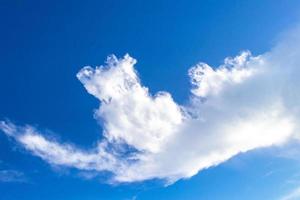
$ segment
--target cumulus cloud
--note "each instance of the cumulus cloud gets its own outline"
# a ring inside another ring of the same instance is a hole
[[[238,56],[234,58],[227,57],[224,61],[224,65],[220,66],[215,70],[207,64],[202,62],[193,67],[189,70],[189,74],[191,78],[191,83],[196,87],[192,91],[193,94],[200,97],[205,97],[211,95],[215,95],[219,93],[226,85],[232,85],[240,83],[248,77],[250,77],[255,71],[255,69],[247,66],[251,61],[255,60],[259,60],[259,57],[252,57],[250,51],[244,51]]]
[[[125,54],[124,58],[119,60],[114,56],[108,57],[107,66],[94,69],[90,67],[83,68],[77,75],[78,78],[82,83],[88,92],[98,98],[102,103],[96,114],[96,118],[104,120],[104,134],[109,142],[123,143],[124,142],[140,151],[159,152],[163,143],[176,132],[177,127],[182,123],[183,117],[179,106],[173,100],[170,94],[165,92],[161,92],[152,97],[147,88],[142,86],[133,67],[136,62],[136,60]]]
[[[294,138],[298,138],[299,110],[300,94],[299,89],[300,61],[299,36],[291,32],[288,37],[270,51],[258,56],[252,56],[249,51],[245,51],[233,58],[229,57],[224,60],[224,64],[218,67],[212,67],[204,63],[200,63],[188,70],[192,85],[190,101],[187,105],[180,105],[176,103],[168,92],[159,92],[154,95],[150,94],[147,87],[142,85],[134,68],[136,60],[128,55],[119,59],[114,56],[108,57],[106,65],[94,68],[90,67],[85,67],[76,75],[89,93],[94,96],[101,102],[95,113],[95,118],[103,124],[103,140],[99,141],[97,147],[88,151],[82,150],[71,144],[66,144],[46,138],[42,133],[29,125],[22,127],[6,121],[0,122],[0,128],[9,136],[13,137],[29,151],[35,155],[52,164],[73,167],[81,170],[102,171],[112,172],[111,180],[117,182],[130,182],[158,178],[163,179],[171,183],[179,179],[191,177],[200,171],[223,162],[240,153],[259,148],[282,144]]]

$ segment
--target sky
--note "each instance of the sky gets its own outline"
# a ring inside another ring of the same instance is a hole
[[[2,0],[0,4],[0,69],[0,200],[36,200],[40,199],[87,200],[113,199],[118,200],[176,199],[235,200],[295,200],[300,199],[300,151],[299,147],[300,101],[299,85],[300,65],[300,2],[295,0],[209,1],[66,1],[42,1]]]

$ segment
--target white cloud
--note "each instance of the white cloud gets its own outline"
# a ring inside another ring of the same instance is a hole
[[[125,142],[137,149],[143,151],[156,152],[160,151],[163,143],[176,132],[177,125],[182,124],[183,116],[178,105],[173,100],[170,94],[165,92],[161,92],[152,97],[147,88],[142,86],[133,67],[136,61],[127,54],[124,58],[119,60],[114,56],[108,57],[108,65],[104,67],[99,67],[95,69],[88,67],[83,68],[77,75],[78,79],[82,82],[88,92],[98,98],[102,103],[96,114],[96,118],[104,120],[105,136],[111,142],[121,143]]]
[[[98,147],[89,151],[84,151],[69,144],[65,144],[45,138],[39,131],[30,126],[20,127],[8,122],[1,122],[0,127],[7,135],[13,137],[32,153],[52,164],[73,167],[84,170],[109,171],[113,174],[112,181],[121,182],[130,182],[156,178],[160,178],[170,182],[193,176],[199,171],[223,162],[239,153],[258,148],[284,144],[288,140],[298,137],[299,111],[300,93],[298,87],[300,83],[298,79],[300,72],[300,55],[299,40],[296,34],[290,34],[288,38],[279,44],[269,52],[255,57],[246,51],[234,58],[226,58],[224,64],[217,68],[201,63],[192,68],[189,73],[193,87],[189,105],[182,106],[177,104],[168,92],[160,92],[155,95],[151,95],[146,87],[141,85],[134,67],[136,60],[127,55],[118,60],[114,55],[108,58],[107,65],[95,68],[85,67],[76,75],[89,93],[98,98],[101,103],[95,114],[96,120],[102,121],[104,139],[98,142]]]
[[[255,68],[249,67],[249,63],[255,60],[259,61],[259,57],[252,57],[250,51],[245,51],[238,56],[234,58],[227,57],[224,61],[224,65],[220,66],[215,70],[206,63],[200,63],[193,67],[189,70],[189,74],[191,79],[192,84],[196,87],[192,91],[193,94],[200,97],[206,97],[210,95],[217,95],[224,87],[241,83],[247,78],[252,76],[255,72]]]
[[[53,140],[50,140],[46,138],[34,128],[28,125],[24,127],[18,127],[11,123],[2,121],[0,124],[0,128],[8,135],[13,137],[20,143],[28,150],[50,163],[52,164],[68,166],[75,167],[79,169],[96,170],[113,170],[117,162],[113,155],[105,152],[105,143],[99,143],[98,148],[88,152],[86,151],[80,150],[72,145],[68,144],[61,144]]]

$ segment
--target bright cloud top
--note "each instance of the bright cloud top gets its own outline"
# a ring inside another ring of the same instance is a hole
[[[201,170],[219,164],[240,153],[259,148],[282,144],[292,138],[298,138],[299,111],[300,93],[298,87],[300,83],[298,79],[300,75],[300,53],[296,44],[300,44],[299,40],[291,35],[291,40],[286,40],[278,45],[271,51],[254,58],[248,50],[233,58],[226,58],[223,65],[214,68],[204,63],[200,63],[189,70],[192,85],[190,101],[189,105],[178,105],[167,92],[160,92],[154,95],[150,94],[147,87],[142,85],[134,68],[136,60],[126,54],[121,60],[113,56],[109,57],[106,65],[94,68],[85,67],[76,75],[89,93],[97,98],[101,103],[95,114],[96,120],[102,121],[104,139],[98,142],[98,147],[89,151],[79,149],[72,144],[64,144],[47,138],[32,126],[20,127],[6,121],[1,122],[0,127],[7,135],[14,138],[28,150],[35,155],[52,164],[73,167],[81,170],[108,171],[112,173],[111,181],[118,182],[130,182],[158,178],[173,182],[179,179],[191,177]]]

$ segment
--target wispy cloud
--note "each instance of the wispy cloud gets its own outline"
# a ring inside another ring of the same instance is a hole
[[[293,190],[289,193],[278,199],[281,200],[298,200],[300,197],[300,187],[297,188]]]
[[[27,182],[27,179],[23,173],[19,171],[13,170],[0,170],[0,182]]]
[[[101,103],[95,114],[96,120],[102,121],[104,139],[98,142],[97,148],[87,151],[82,150],[73,145],[47,139],[40,131],[31,126],[18,126],[5,120],[0,123],[0,128],[9,136],[13,137],[29,151],[52,164],[73,167],[85,170],[108,171],[113,174],[112,181],[121,182],[130,182],[156,178],[164,179],[170,183],[182,178],[187,178],[206,168],[217,165],[240,153],[258,148],[276,145],[281,145],[293,138],[298,138],[299,110],[300,94],[299,90],[300,62],[300,44],[299,30],[295,30],[270,51],[258,56],[252,56],[250,52],[246,51],[233,58],[229,57],[225,59],[224,64],[216,68],[204,63],[200,63],[188,70],[192,85],[190,101],[188,105],[180,105],[176,103],[168,92],[160,92],[154,95],[150,94],[148,88],[142,85],[134,68],[136,60],[127,55],[120,59],[110,55],[107,61],[107,65],[94,68],[90,67],[85,67],[76,75],[89,93],[97,98]]]

